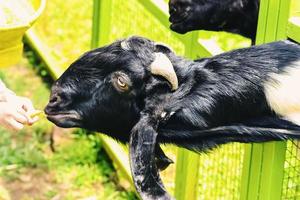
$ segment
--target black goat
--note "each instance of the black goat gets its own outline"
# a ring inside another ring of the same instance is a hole
[[[170,143],[199,152],[206,151],[225,143],[234,142],[262,142],[300,138],[300,87],[300,47],[289,41],[282,41],[233,51],[212,57],[193,61],[176,56],[168,47],[140,37],[131,37],[124,40],[114,42],[110,45],[87,52],[70,66],[62,76],[55,82],[50,99],[45,111],[49,120],[62,127],[80,127],[101,132],[125,143],[129,141],[131,168],[135,186],[143,199],[170,199],[163,186],[156,168],[164,169],[171,161],[164,154],[159,147],[159,143]]]
[[[170,16],[169,20],[171,24],[170,28],[174,31],[182,34],[194,30],[226,31],[228,32],[236,33],[251,39],[254,41],[256,34],[258,17],[259,7],[259,0],[169,0],[169,10]]]

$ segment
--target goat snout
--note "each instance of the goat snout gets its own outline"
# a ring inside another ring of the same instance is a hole
[[[66,109],[67,109],[67,107],[70,103],[70,99],[66,98],[66,94],[64,94],[63,90],[60,89],[54,86],[52,89],[52,93],[51,94],[50,99],[45,109],[45,112],[49,114],[52,113],[60,112]]]
[[[59,112],[60,108],[62,107],[61,105],[62,99],[59,95],[55,94],[56,95],[51,95],[50,99],[45,109],[46,110],[44,110],[47,115],[49,114],[53,114],[54,113]]]
[[[58,95],[60,94],[55,93],[57,94],[52,94],[49,101],[48,106],[50,107],[54,107],[61,103],[62,102],[62,98]]]

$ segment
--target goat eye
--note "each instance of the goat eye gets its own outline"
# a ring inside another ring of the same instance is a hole
[[[119,91],[122,92],[128,91],[130,89],[131,85],[131,81],[129,77],[124,73],[118,72],[117,72],[113,74],[112,79],[113,86]]]
[[[126,89],[128,87],[126,83],[125,82],[125,81],[123,77],[119,77],[118,76],[117,81],[118,86],[124,89]]]

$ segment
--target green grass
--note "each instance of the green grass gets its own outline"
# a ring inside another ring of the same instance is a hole
[[[71,188],[75,189],[79,189],[87,196],[96,194],[98,199],[110,199],[114,198],[119,199],[135,199],[135,195],[124,190],[117,190],[116,185],[117,183],[114,179],[116,175],[111,162],[101,147],[101,143],[96,135],[86,135],[80,135],[74,136],[74,142],[71,143],[57,150],[57,153],[52,156],[49,160],[49,164],[50,168],[56,169],[56,173],[57,181],[61,182],[70,181]],[[67,197],[71,199],[78,198],[73,192],[68,192]],[[99,191],[94,191],[94,189],[99,189]]]

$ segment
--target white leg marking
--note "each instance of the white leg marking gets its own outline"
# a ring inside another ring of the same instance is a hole
[[[288,115],[285,117],[285,118],[290,121],[298,125],[300,125],[300,113],[292,113]]]
[[[265,83],[265,92],[268,104],[276,113],[286,118],[291,121],[300,125],[300,61],[295,62],[292,66],[285,68],[283,73],[277,74],[272,74],[270,80]]]

